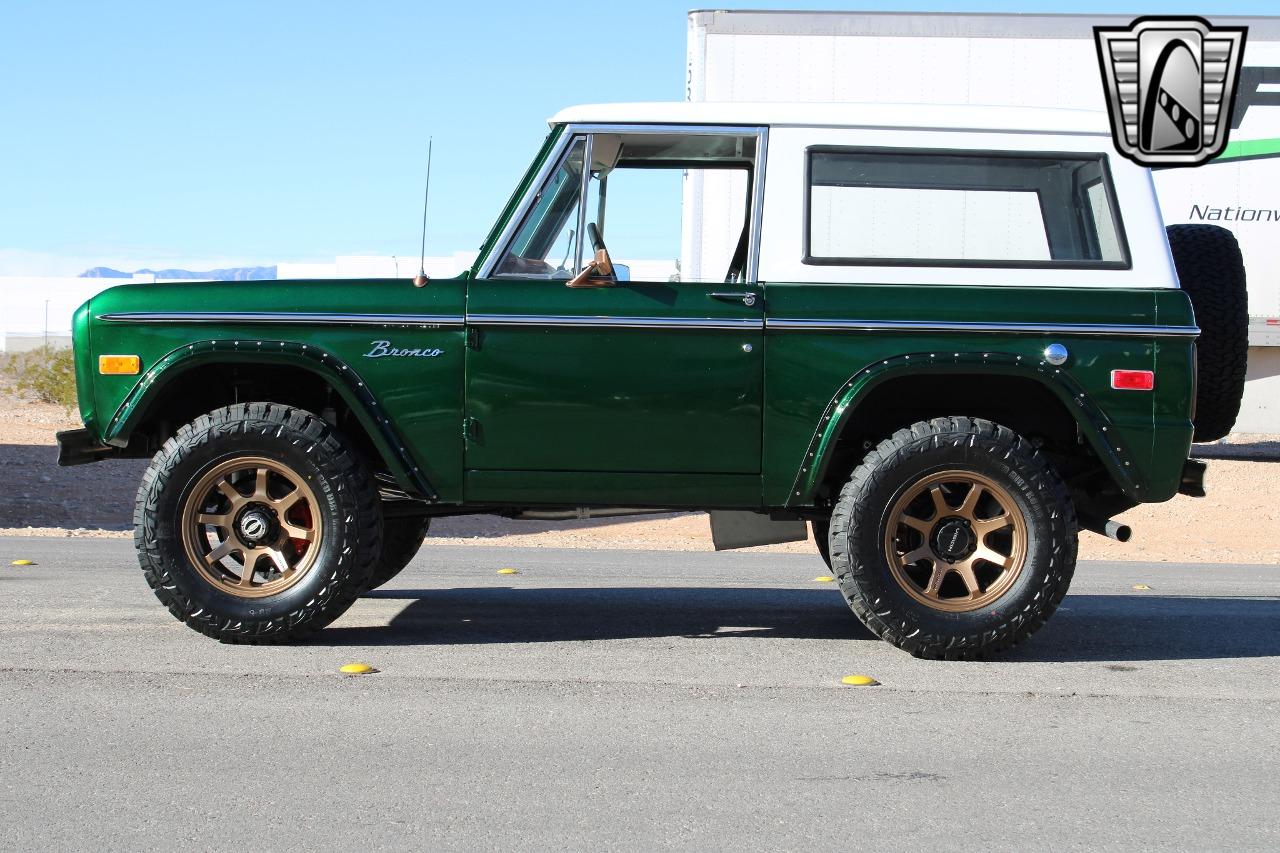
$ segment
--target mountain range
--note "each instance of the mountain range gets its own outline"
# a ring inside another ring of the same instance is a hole
[[[142,269],[131,272],[122,271],[107,267],[94,267],[81,273],[79,277],[92,278],[130,278],[136,274],[153,274],[158,279],[174,279],[228,281],[275,280],[278,268],[274,265],[217,269],[206,271],[193,271],[181,269]]]

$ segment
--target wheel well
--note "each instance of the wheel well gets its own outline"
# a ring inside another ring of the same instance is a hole
[[[1078,502],[1091,502],[1090,495],[1118,491],[1111,477],[1079,431],[1074,416],[1058,397],[1041,383],[1026,377],[985,374],[918,374],[891,379],[874,388],[856,404],[856,408],[840,434],[818,496],[821,502],[830,502],[867,451],[899,429],[932,418],[959,415],[990,420],[1014,430],[1038,446],[1078,498]]]
[[[150,456],[183,425],[202,415],[224,406],[248,402],[275,402],[303,409],[323,418],[340,431],[373,471],[384,470],[387,466],[360,420],[325,378],[304,368],[289,365],[225,363],[214,363],[190,368],[172,379],[148,405],[131,433],[127,456]]]

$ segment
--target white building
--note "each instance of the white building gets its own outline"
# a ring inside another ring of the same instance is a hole
[[[70,344],[71,320],[75,309],[101,291],[122,284],[162,285],[179,280],[163,279],[147,274],[124,278],[0,276],[0,351],[25,351],[45,345],[66,346]],[[411,279],[419,272],[419,256],[346,255],[336,257],[332,263],[277,263],[277,280],[389,278]],[[429,277],[439,278],[454,276],[471,267],[475,258],[474,251],[425,258],[422,265]],[[628,267],[632,280],[666,281],[676,272],[675,261],[630,260],[618,262]],[[239,282],[243,287],[253,287],[257,281]]]

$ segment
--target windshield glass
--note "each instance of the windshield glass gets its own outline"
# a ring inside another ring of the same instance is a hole
[[[546,184],[525,217],[508,253],[497,270],[498,275],[512,275],[569,278],[576,255],[577,225],[585,142],[579,139],[572,147],[560,169]]]

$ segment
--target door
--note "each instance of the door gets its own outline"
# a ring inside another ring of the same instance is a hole
[[[498,499],[505,483],[513,486],[512,498],[536,493],[546,500],[593,500],[591,495],[632,494],[669,488],[693,501],[688,478],[701,476],[703,484],[733,484],[732,493],[759,495],[763,367],[763,304],[757,286],[748,280],[755,137],[720,133],[666,132],[569,136],[558,164],[524,204],[518,226],[469,289],[467,319],[471,332],[466,366],[468,499]],[[719,273],[683,281],[680,268],[690,269],[690,239],[681,232],[680,212],[687,196],[710,187],[742,195],[738,217],[722,229],[732,238],[703,240],[697,247],[697,266]],[[704,501],[716,488],[694,489]],[[670,503],[653,494],[647,502]]]

